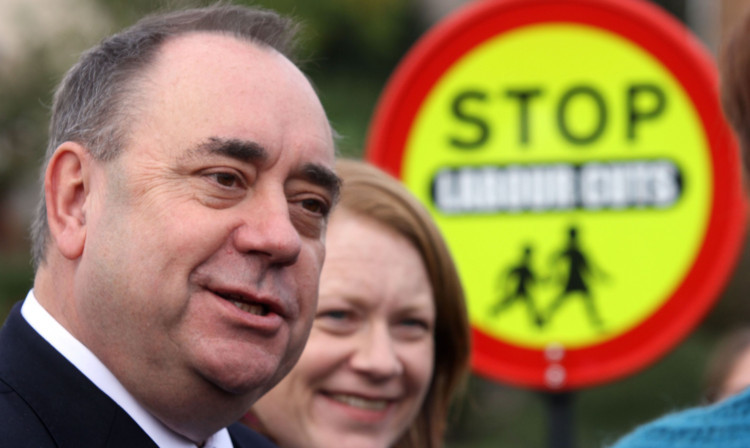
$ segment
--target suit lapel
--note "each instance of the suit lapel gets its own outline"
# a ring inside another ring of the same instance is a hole
[[[227,428],[229,432],[234,448],[275,448],[276,446],[267,439],[241,423],[235,423]]]

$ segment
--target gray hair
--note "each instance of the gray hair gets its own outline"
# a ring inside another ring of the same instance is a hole
[[[49,140],[42,168],[40,200],[31,228],[32,258],[36,270],[44,261],[49,234],[44,193],[44,174],[50,159],[59,145],[67,141],[73,141],[85,146],[96,160],[107,161],[115,159],[125,146],[129,123],[137,98],[135,86],[140,74],[147,68],[164,42],[176,36],[196,32],[208,32],[224,34],[249,41],[261,46],[272,48],[291,60],[297,28],[296,23],[271,11],[232,5],[217,4],[209,7],[183,10],[147,16],[131,27],[104,40],[98,45],[83,53],[77,63],[68,71],[56,90],[53,101],[49,131]]]

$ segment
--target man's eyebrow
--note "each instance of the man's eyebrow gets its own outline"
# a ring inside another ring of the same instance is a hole
[[[308,163],[303,166],[299,177],[311,183],[319,186],[328,190],[333,204],[337,202],[339,197],[342,183],[342,180],[330,169],[324,166],[312,163]]]
[[[263,146],[253,141],[236,139],[225,139],[217,137],[210,137],[207,141],[203,142],[190,152],[190,155],[198,156],[202,154],[210,154],[224,156],[243,162],[249,163],[256,162],[262,162],[268,159],[268,153]]]
[[[206,153],[224,156],[248,163],[265,162],[269,157],[267,150],[261,145],[253,141],[236,139],[225,139],[217,137],[211,137],[206,141],[197,146],[194,150],[190,151],[190,156],[198,156]],[[298,177],[328,190],[333,202],[338,202],[342,181],[332,170],[322,165],[307,163],[300,169]]]

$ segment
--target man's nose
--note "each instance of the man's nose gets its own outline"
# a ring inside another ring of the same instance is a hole
[[[271,264],[293,264],[297,259],[301,250],[301,239],[298,231],[291,219],[287,199],[283,192],[276,193],[258,191],[253,197],[241,210],[243,223],[234,231],[234,244],[238,251],[242,253],[265,256]]]
[[[397,353],[396,341],[391,336],[387,323],[370,326],[368,330],[363,333],[350,360],[351,367],[356,371],[377,380],[384,380],[403,374],[403,364]]]

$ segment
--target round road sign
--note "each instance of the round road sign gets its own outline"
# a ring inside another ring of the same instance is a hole
[[[430,210],[447,238],[466,289],[474,342],[473,366],[479,374],[520,385],[551,389],[572,389],[608,381],[636,371],[662,355],[693,328],[715,300],[733,268],[744,235],[745,211],[736,146],[718,105],[716,72],[708,55],[682,25],[652,5],[642,1],[577,0],[476,1],[429,31],[406,56],[387,86],[372,122],[366,158],[400,178]]]

